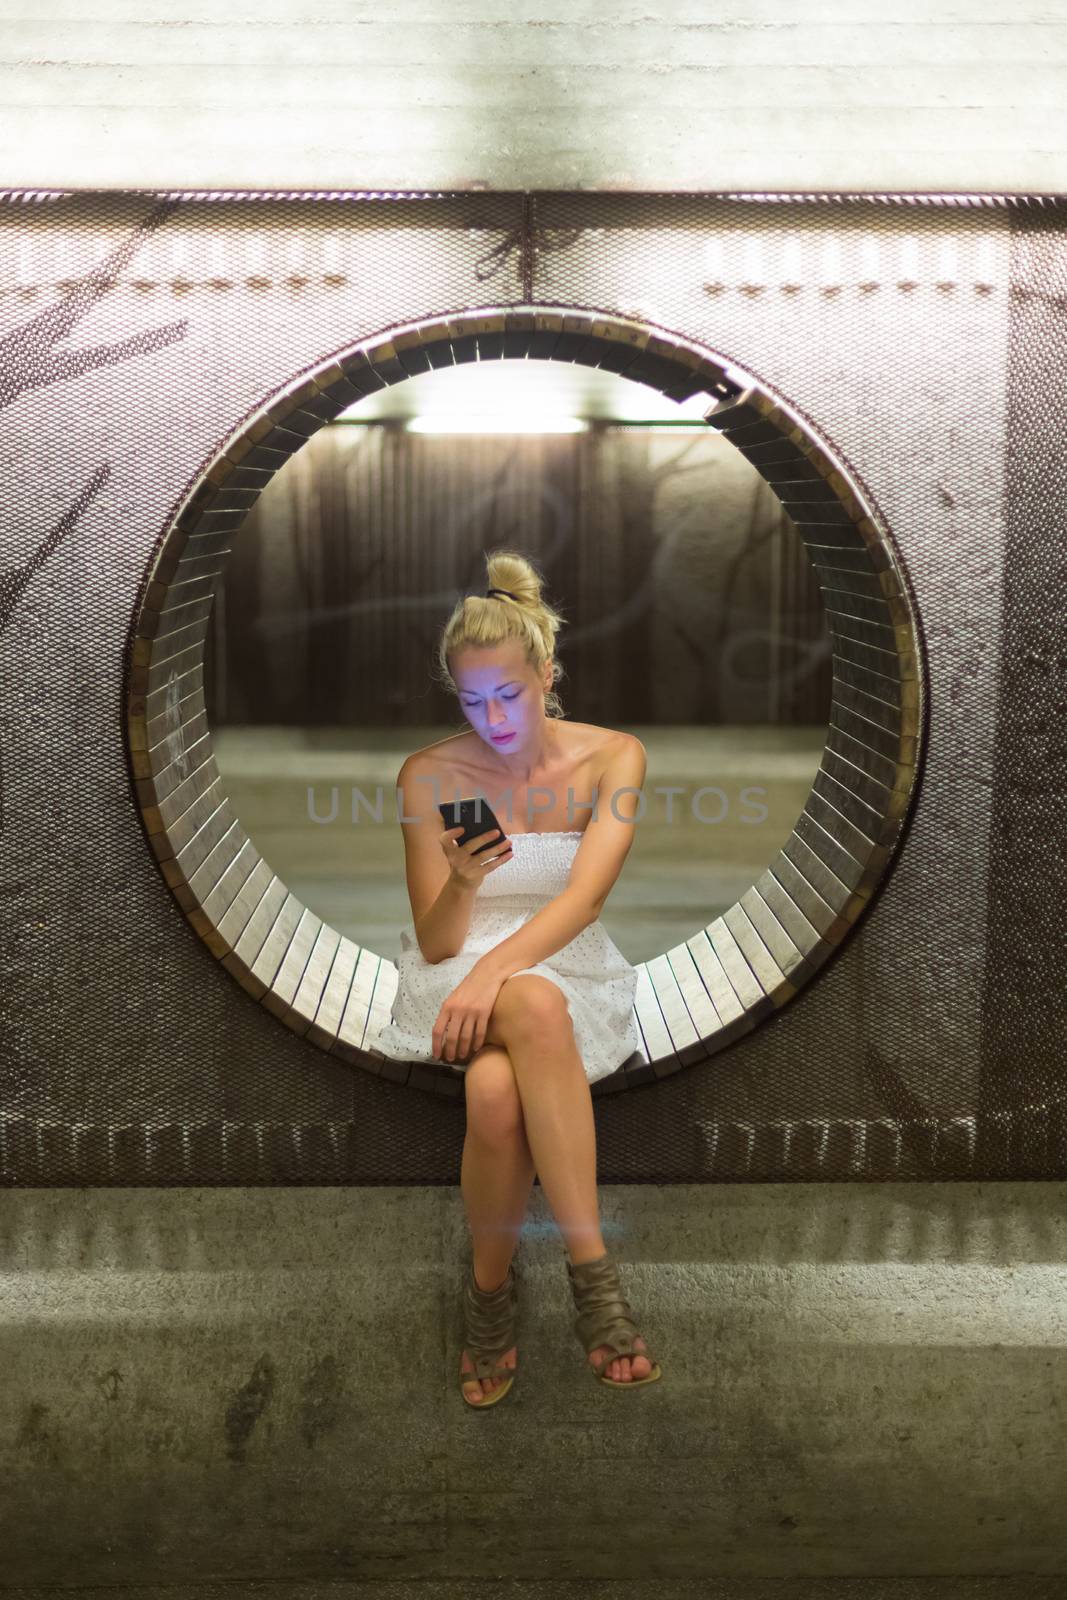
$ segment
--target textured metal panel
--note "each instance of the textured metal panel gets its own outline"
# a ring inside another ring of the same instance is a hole
[[[1004,616],[998,656],[1000,695],[996,727],[988,912],[988,959],[982,986],[984,1045],[977,1162],[1029,1175],[1062,1165],[1067,994],[1062,978],[1067,874],[1064,819],[1067,815],[1067,541],[1064,530],[1067,471],[1067,330],[1063,310],[1067,297],[1067,203],[1042,212],[1012,215],[1012,299],[1008,364],[1006,544],[1002,573]],[[1020,1119],[1011,1150],[1001,1142],[1002,1118],[1014,1107],[1026,1108],[1030,1121]]]
[[[267,398],[292,391],[294,377],[413,315],[445,323],[461,309],[532,301],[590,309],[559,321],[493,319],[451,360],[480,359],[526,338],[583,361],[604,315],[654,324],[673,341],[699,340],[809,417],[876,503],[904,560],[913,599],[925,618],[932,723],[918,799],[901,855],[860,924],[797,1001],[780,1009],[767,935],[802,951],[763,896],[669,954],[696,1036],[703,1040],[713,1013],[737,1033],[730,1049],[657,1082],[657,1118],[642,1113],[648,1096],[610,1093],[601,1104],[599,1150],[604,1181],[670,1173],[676,1180],[1062,1175],[1062,1068],[1042,1050],[1063,1029],[1063,993],[1047,982],[1048,921],[1063,889],[1045,874],[1034,837],[1014,830],[1015,802],[1030,792],[1049,818],[1044,837],[1056,837],[1048,759],[1036,768],[1038,706],[1057,691],[1049,610],[1058,514],[1049,484],[1062,478],[1053,363],[1042,364],[1054,320],[1043,275],[1062,273],[1064,208],[812,198],[772,206],[714,196],[471,196],[319,203],[312,199],[67,195],[0,213],[0,272],[10,292],[20,280],[18,238],[32,227],[47,270],[0,301],[10,357],[0,380],[11,458],[0,597],[6,906],[1,1177],[8,1183],[456,1182],[460,1121],[441,1116],[448,1076],[359,1054],[358,1023],[383,1000],[393,969],[359,950],[333,1054],[280,1027],[238,987],[245,979],[193,936],[158,874],[160,830],[203,803],[218,781],[195,730],[201,618],[178,615],[129,637],[140,602],[163,617],[163,591],[151,592],[152,554],[200,473]],[[226,873],[240,875],[240,851],[216,879],[225,943],[267,995],[281,972],[294,998],[320,934],[257,860],[237,891]],[[209,578],[288,437],[308,438],[336,396],[309,385],[299,410],[264,426],[225,470],[236,489],[205,488],[190,516],[180,579]],[[827,751],[892,796],[919,754],[919,707],[883,698],[893,678],[837,684]],[[830,907],[847,907],[851,858],[818,824],[817,804],[837,809],[822,786],[780,859]],[[790,513],[818,545],[875,559],[809,459],[776,484]],[[849,587],[836,580],[823,594],[839,615],[906,627],[894,585]],[[167,743],[167,706],[189,702],[191,745],[168,762],[165,793],[129,769],[133,758]],[[334,376],[337,394],[369,392],[410,344]],[[326,250],[335,264],[329,286],[313,277],[296,290],[287,249]],[[997,847],[1008,867],[994,886],[989,847],[999,771],[1015,773]],[[1011,1014],[1036,1050],[1033,1076],[1020,1075],[1004,996],[1022,996]],[[205,285],[251,241],[262,259],[255,275],[224,274],[225,293]],[[118,735],[113,708],[139,705],[145,740],[128,751]],[[643,1009],[645,1040],[669,1033],[657,986]],[[994,738],[1000,663],[1011,658],[1015,685]],[[673,383],[650,339],[638,355],[650,382]],[[1011,498],[1012,582],[1002,584],[1003,508]],[[1012,894],[1025,873],[1030,921],[1021,946]],[[525,248],[518,218],[551,232],[551,252]],[[841,262],[840,283],[826,282],[821,246],[832,238]],[[921,394],[901,351],[923,350]],[[1006,438],[1009,469],[1024,492],[1007,497],[1001,471]],[[1010,653],[1001,632],[1001,592],[1014,630]],[[316,1021],[331,981],[314,975]],[[1019,284],[1010,308],[1009,246]],[[940,251],[955,250],[958,269],[945,270]],[[76,1014],[54,1002],[77,992]]]

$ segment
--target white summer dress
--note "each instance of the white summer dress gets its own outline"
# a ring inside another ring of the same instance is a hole
[[[467,936],[459,954],[433,964],[424,960],[411,922],[401,930],[397,989],[391,1009],[391,1020],[364,1041],[367,1050],[390,1058],[448,1065],[464,1071],[465,1061],[446,1062],[432,1053],[432,1033],[443,1003],[481,957],[505,939],[565,889],[582,832],[511,833],[512,858],[486,876],[478,888]],[[558,951],[521,972],[540,975],[556,983],[565,996],[585,1074],[590,1083],[612,1073],[640,1048],[640,1035],[634,1011],[637,973],[597,919]]]

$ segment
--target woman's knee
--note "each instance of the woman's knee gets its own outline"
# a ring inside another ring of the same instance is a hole
[[[551,980],[536,974],[516,974],[505,980],[498,994],[492,1015],[504,1029],[514,1028],[536,1032],[540,1036],[557,1029],[564,1030],[571,1024],[568,1002],[560,987]]]
[[[511,1061],[505,1048],[486,1044],[473,1054],[464,1072],[464,1082],[468,1127],[479,1137],[494,1142],[526,1135],[522,1104]]]

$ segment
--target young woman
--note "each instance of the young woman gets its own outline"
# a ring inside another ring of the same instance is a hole
[[[408,756],[398,776],[412,921],[402,932],[397,988],[390,1021],[367,1046],[392,1058],[462,1065],[468,1118],[460,1182],[474,1250],[464,1289],[467,1342],[461,1357],[461,1388],[467,1403],[484,1408],[509,1392],[516,1364],[514,1251],[536,1172],[564,1239],[578,1334],[599,1381],[619,1387],[636,1387],[662,1376],[635,1325],[601,1234],[596,1183],[595,1127],[589,1084],[623,1064],[640,1045],[633,1010],[637,975],[598,919],[630,847],[646,767],[644,746],[634,737],[591,725],[567,723],[552,685],[562,670],[553,655],[561,616],[544,602],[538,572],[523,555],[499,550],[488,557],[488,591],[461,599],[443,631],[438,650],[439,675],[458,699],[471,728]],[[486,798],[506,835],[488,830],[460,846],[462,827],[444,828],[438,804],[470,796]]]

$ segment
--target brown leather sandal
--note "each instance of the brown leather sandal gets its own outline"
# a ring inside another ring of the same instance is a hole
[[[473,1371],[460,1373],[461,1393],[466,1404],[475,1410],[483,1410],[504,1398],[511,1388],[515,1377],[515,1369],[504,1365],[501,1358],[517,1343],[515,1324],[516,1280],[513,1261],[504,1282],[492,1291],[483,1291],[477,1285],[472,1261],[465,1281],[463,1301],[466,1336],[463,1348],[470,1354]],[[494,1377],[506,1379],[479,1401],[468,1397],[462,1386],[475,1380]]]
[[[662,1372],[650,1349],[638,1350],[633,1343],[637,1332],[629,1304],[621,1293],[617,1267],[608,1252],[595,1260],[574,1265],[567,1255],[566,1262],[574,1302],[578,1312],[574,1325],[575,1331],[588,1356],[598,1346],[609,1345],[614,1353],[595,1363],[585,1363],[599,1382],[618,1389],[637,1388],[662,1378]],[[628,1380],[615,1380],[605,1375],[607,1367],[620,1356],[644,1356],[651,1364],[650,1374],[643,1378],[632,1377]]]

